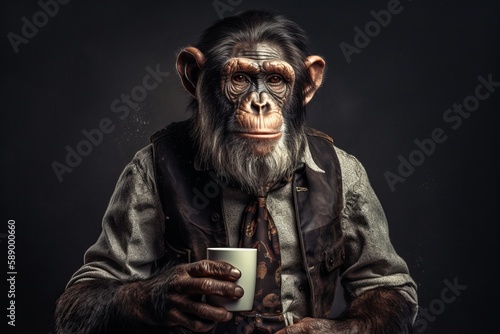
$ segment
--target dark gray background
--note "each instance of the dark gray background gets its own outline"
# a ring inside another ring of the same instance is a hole
[[[255,8],[278,10],[303,26],[310,35],[314,53],[322,55],[329,64],[325,81],[308,111],[309,124],[332,135],[338,146],[357,156],[366,167],[373,186],[383,204],[389,221],[391,238],[396,249],[406,260],[419,287],[419,306],[433,309],[438,315],[427,321],[426,333],[491,333],[497,329],[499,290],[494,270],[498,270],[498,166],[494,158],[498,153],[497,127],[500,96],[499,88],[454,130],[443,119],[444,111],[475,93],[479,75],[499,82],[500,1],[401,0],[402,10],[348,64],[339,46],[342,41],[354,45],[355,26],[362,28],[373,19],[369,11],[387,9],[388,0],[360,1],[269,1],[233,0],[233,12]],[[11,333],[51,333],[54,303],[72,274],[81,264],[83,253],[98,237],[101,219],[121,170],[137,150],[148,144],[149,135],[169,122],[186,118],[187,96],[182,90],[174,68],[175,55],[181,47],[194,42],[201,30],[220,18],[211,1],[112,1],[71,1],[59,9],[27,44],[21,44],[16,55],[7,37],[9,31],[20,35],[24,16],[30,21],[41,8],[37,1],[4,1],[1,11],[2,55],[1,89],[2,205],[2,254],[6,254],[5,237],[8,219],[16,219],[17,238],[16,329],[8,328]],[[54,161],[64,163],[67,145],[74,148],[84,137],[81,131],[95,129],[103,118],[109,118],[115,127],[88,156],[59,182],[51,166]],[[447,138],[392,192],[384,176],[385,171],[397,172],[399,155],[407,158],[417,147],[414,141],[428,139],[435,128],[442,128]],[[113,101],[142,83],[146,66],[157,67],[171,73],[127,118],[121,119],[109,107]],[[467,286],[452,303],[439,302],[446,280]],[[2,290],[2,308],[7,308],[6,290]]]

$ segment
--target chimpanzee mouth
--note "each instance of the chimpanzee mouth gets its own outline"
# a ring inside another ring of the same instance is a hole
[[[264,131],[258,130],[260,131],[246,132],[238,132],[237,134],[242,137],[246,138],[255,139],[279,139],[282,134],[279,130],[278,132],[274,131]]]

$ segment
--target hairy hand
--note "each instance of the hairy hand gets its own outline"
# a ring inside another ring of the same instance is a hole
[[[371,334],[376,333],[399,334],[407,334],[412,333],[412,318],[414,313],[411,304],[395,289],[382,287],[366,291],[351,302],[348,307],[348,311],[341,318],[333,319],[305,318],[297,323],[277,332],[276,334],[306,334],[310,333],[321,334],[333,334],[337,333],[348,334]]]
[[[176,326],[181,326],[195,332],[205,332],[213,328],[217,322],[224,322],[232,319],[232,313],[227,311],[223,308],[212,306],[202,301],[202,295],[214,295],[232,299],[242,298],[244,292],[242,288],[234,283],[241,275],[240,271],[227,263],[207,260],[203,260],[193,263],[179,265],[166,272],[145,281],[139,282],[140,293],[151,309],[154,321],[158,325],[171,327]]]

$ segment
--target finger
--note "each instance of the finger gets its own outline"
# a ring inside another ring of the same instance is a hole
[[[241,273],[238,269],[231,265],[225,262],[221,261],[202,260],[190,264],[185,268],[188,274],[194,277],[211,277],[218,278],[226,280],[234,281],[241,277]]]
[[[216,322],[204,319],[198,318],[194,316],[185,313],[181,313],[178,309],[172,309],[169,313],[168,320],[166,324],[168,326],[181,326],[186,328],[194,332],[206,332],[211,330],[216,324]]]
[[[186,278],[182,285],[181,292],[192,295],[213,295],[228,298],[234,299],[241,298],[244,293],[243,288],[231,282],[218,280],[213,278]]]
[[[206,320],[213,322],[224,322],[228,321],[233,317],[232,313],[221,307],[217,307],[206,303],[198,302],[192,302],[186,301],[179,305],[179,310],[185,313],[189,313],[196,317],[201,319]]]

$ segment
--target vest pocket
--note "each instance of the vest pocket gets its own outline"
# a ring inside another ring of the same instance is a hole
[[[191,261],[191,250],[187,249],[179,249],[175,248],[171,245],[165,239],[165,257],[171,261],[173,261],[179,263],[190,263]]]
[[[345,255],[342,240],[333,245],[329,248],[324,251],[323,258],[325,268],[328,273],[336,269],[342,265],[344,261]]]

